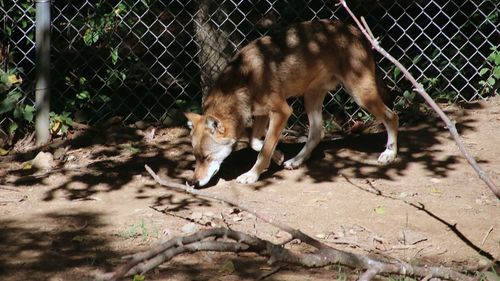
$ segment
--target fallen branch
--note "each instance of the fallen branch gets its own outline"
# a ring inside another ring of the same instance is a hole
[[[472,278],[448,268],[438,267],[416,266],[400,262],[389,263],[381,261],[369,256],[347,252],[335,249],[315,239],[300,231],[263,216],[256,211],[237,202],[196,190],[191,187],[165,181],[156,174],[146,165],[146,169],[159,184],[166,187],[193,195],[223,202],[248,212],[268,223],[292,235],[292,237],[318,249],[314,252],[302,253],[288,249],[280,244],[276,244],[248,234],[226,228],[214,228],[199,231],[189,236],[173,238],[149,250],[125,257],[130,260],[113,272],[101,276],[100,280],[118,280],[123,277],[146,272],[182,253],[202,251],[247,252],[253,252],[268,258],[270,264],[280,262],[308,267],[322,267],[328,265],[339,265],[366,270],[359,280],[369,280],[380,274],[396,274],[410,276],[424,277],[428,276],[444,279],[470,281]]]
[[[458,133],[454,122],[451,121],[448,117],[424,89],[423,85],[416,80],[404,66],[384,49],[380,45],[377,38],[375,38],[371,30],[362,16],[361,19],[361,23],[347,5],[346,0],[339,0],[340,3],[350,15],[362,32],[369,41],[375,50],[381,54],[399,68],[404,75],[406,79],[412,83],[415,91],[423,97],[424,99],[445,123],[459,149],[463,155],[482,181],[487,185],[496,197],[500,199],[500,190],[498,187],[483,169],[478,164],[465,147]]]

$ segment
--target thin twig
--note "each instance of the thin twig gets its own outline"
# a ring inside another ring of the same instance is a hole
[[[454,122],[451,121],[448,117],[424,89],[423,85],[417,81],[403,65],[380,46],[378,40],[373,35],[366,21],[362,18],[363,23],[360,22],[348,6],[345,0],[339,0],[340,3],[345,9],[374,48],[377,51],[399,68],[407,80],[411,82],[415,88],[414,90],[424,98],[424,99],[439,116],[444,122],[451,134],[460,151],[477,174],[480,179],[487,185],[496,197],[500,199],[500,190],[498,187],[483,169],[478,164],[465,147],[458,133]]]
[[[267,272],[263,273],[257,280],[263,280],[267,278],[281,270],[284,266],[283,265],[279,265],[272,268]]]
[[[493,226],[491,226],[485,235],[483,239],[482,238],[481,246],[483,246],[485,242],[489,236],[489,235],[493,230]]]

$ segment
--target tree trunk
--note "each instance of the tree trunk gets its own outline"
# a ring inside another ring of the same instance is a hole
[[[195,37],[199,47],[198,62],[200,69],[200,87],[204,98],[214,84],[217,77],[224,67],[234,51],[230,44],[229,33],[222,28],[222,23],[227,20],[225,10],[226,5],[218,3],[212,0],[200,0],[197,12],[195,18],[195,29],[196,33]]]

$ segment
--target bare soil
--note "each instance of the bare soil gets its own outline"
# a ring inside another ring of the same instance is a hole
[[[185,128],[145,128],[137,123],[138,128],[114,126],[75,132],[65,141],[56,141],[42,150],[54,154],[54,167],[50,170],[36,170],[28,164],[39,150],[13,152],[0,158],[0,274],[3,280],[88,280],[99,272],[111,271],[123,262],[120,258],[124,255],[143,250],[177,235],[185,235],[191,231],[213,226],[229,226],[274,242],[285,241],[289,235],[251,216],[220,203],[172,191],[155,183],[143,167],[146,163],[161,176],[182,183],[191,176],[193,164],[188,132]],[[398,162],[388,166],[377,166],[376,160],[385,143],[385,133],[351,135],[322,142],[305,166],[293,171],[285,170],[273,164],[257,184],[245,186],[236,184],[234,179],[252,166],[257,154],[248,148],[236,151],[225,161],[213,185],[207,188],[206,192],[242,201],[269,217],[299,229],[337,248],[418,264],[445,265],[461,270],[473,270],[485,265],[489,259],[500,257],[500,202],[478,178],[463,158],[441,122],[431,117],[414,124],[405,126],[400,130]],[[255,280],[272,270],[264,258],[249,254],[217,253],[208,252],[180,255],[157,270],[146,274],[146,280]],[[489,100],[461,107],[444,106],[454,119],[467,147],[496,183],[500,183],[500,95]],[[314,269],[284,266],[265,280],[323,280],[356,278],[358,272],[336,266]],[[299,151],[303,144],[283,143],[278,146],[287,159]],[[301,250],[301,244],[293,244],[294,249]]]

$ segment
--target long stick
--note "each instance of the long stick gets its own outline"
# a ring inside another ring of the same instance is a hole
[[[347,5],[346,0],[339,0],[340,4],[344,7],[362,32],[369,41],[375,50],[381,54],[399,68],[402,72],[407,80],[409,80],[413,85],[416,92],[421,95],[424,99],[445,123],[459,149],[469,163],[482,181],[487,185],[496,197],[500,199],[500,190],[498,187],[483,169],[478,164],[465,147],[458,133],[455,125],[435,102],[424,89],[423,85],[417,81],[403,65],[380,46],[378,40],[373,35],[369,27],[363,17],[361,16],[362,24],[357,18]]]

